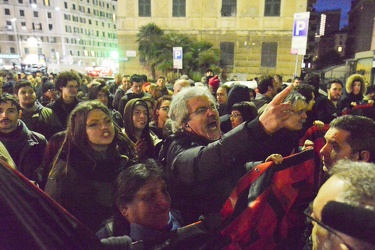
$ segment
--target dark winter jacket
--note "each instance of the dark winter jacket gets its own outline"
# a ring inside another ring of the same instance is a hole
[[[62,130],[62,126],[59,119],[53,111],[49,108],[43,106],[38,102],[36,103],[37,107],[35,111],[27,111],[21,108],[22,110],[22,114],[21,119],[26,125],[30,130],[37,132],[44,135],[47,140],[54,134]]]
[[[338,102],[338,107],[342,113],[345,109],[350,109],[354,106],[350,103],[354,102],[357,104],[362,104],[362,101],[366,92],[366,84],[363,76],[359,74],[354,74],[350,76],[349,76],[346,82],[345,87],[346,93],[343,94],[343,95]],[[356,80],[361,82],[361,87],[360,92],[357,96],[352,93],[352,88],[353,84]]]
[[[211,143],[204,138],[196,136],[187,132],[175,134],[167,138],[163,145],[159,157],[165,167],[169,180],[169,185],[172,203],[172,208],[180,211],[186,223],[188,224],[197,220],[200,215],[210,213],[219,212],[224,202],[241,176],[245,173],[244,163],[253,160],[255,155],[262,151],[266,151],[268,144],[272,138],[263,130],[258,119],[256,119],[249,123],[247,122],[240,125],[227,133],[220,139]]]
[[[51,108],[57,116],[64,129],[66,129],[68,117],[72,110],[76,107],[79,102],[76,98],[74,102],[70,104],[66,104],[63,100],[62,97],[59,97],[56,101],[47,105],[47,107]]]
[[[124,119],[124,132],[130,139],[133,143],[134,146],[137,142],[137,138],[135,136],[135,129],[133,123],[133,111],[136,105],[135,104],[139,101],[144,103],[144,107],[148,105],[142,100],[137,98],[129,101],[126,106],[124,112],[123,121]],[[146,158],[157,158],[157,152],[158,152],[156,148],[157,144],[161,142],[161,138],[160,140],[149,128],[149,125],[146,120],[146,125],[142,132],[142,136],[138,139],[144,139],[147,144],[147,150],[144,156],[138,159],[139,160],[143,160]],[[132,155],[136,155],[134,151]]]
[[[16,130],[8,134],[0,133],[0,141],[4,144],[16,165],[18,170],[28,178],[32,180],[36,180],[35,171],[41,164],[43,156],[46,146],[47,142],[44,136],[36,132],[30,131],[22,120],[18,120],[18,124]]]
[[[51,197],[59,203],[78,219],[94,232],[98,231],[101,227],[104,220],[110,218],[113,212],[113,184],[117,176],[126,166],[128,162],[126,158],[121,157],[115,150],[107,152],[109,153],[106,159],[96,160],[89,157],[77,148],[72,148],[69,154],[69,165],[67,162],[67,153],[62,153],[56,165],[54,165],[48,178],[45,191]]]
[[[341,110],[337,107],[326,97],[321,97],[314,106],[313,108],[313,112],[315,115],[316,119],[321,121],[326,124],[329,124],[332,120],[341,115]]]

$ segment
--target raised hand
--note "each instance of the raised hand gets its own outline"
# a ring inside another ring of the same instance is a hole
[[[262,124],[264,128],[267,133],[272,134],[276,132],[285,126],[285,121],[292,115],[289,111],[293,109],[293,106],[289,103],[283,103],[283,101],[289,94],[293,90],[293,86],[291,85],[275,96],[271,102],[267,106],[265,110],[259,118],[260,123]]]

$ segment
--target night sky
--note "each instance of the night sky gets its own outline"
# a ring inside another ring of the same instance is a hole
[[[341,27],[347,25],[348,20],[347,13],[349,12],[351,4],[351,0],[317,0],[317,2],[315,5],[316,10],[319,11],[336,9],[340,9],[341,7]]]

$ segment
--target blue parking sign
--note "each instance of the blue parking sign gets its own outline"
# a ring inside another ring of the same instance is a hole
[[[308,22],[309,20],[304,19],[302,20],[295,20],[294,23],[293,36],[307,36],[308,32]]]
[[[183,51],[182,47],[173,47],[173,68],[176,69],[182,69],[183,67]]]

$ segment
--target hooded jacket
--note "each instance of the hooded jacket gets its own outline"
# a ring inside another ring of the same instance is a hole
[[[137,141],[137,139],[135,136],[135,129],[133,123],[133,111],[135,107],[137,102],[142,102],[143,104],[147,109],[147,117],[149,117],[149,110],[148,110],[146,102],[138,98],[134,99],[129,100],[125,107],[124,112],[123,118],[124,124],[124,131],[125,133],[135,145]],[[155,158],[157,157],[157,153],[155,147],[157,144],[161,142],[161,141],[149,128],[148,120],[147,119],[146,125],[142,132],[141,138],[139,139],[143,139],[146,141],[148,148],[144,157],[140,157],[143,158]],[[135,159],[135,152],[134,151],[132,155]]]
[[[365,80],[363,76],[359,74],[354,74],[350,76],[349,76],[346,82],[346,83],[345,87],[346,91],[338,102],[338,106],[339,110],[343,111],[345,109],[350,109],[354,106],[350,103],[354,102],[357,104],[361,104],[362,101],[366,92],[366,84]],[[353,84],[356,80],[361,82],[361,87],[360,92],[357,96],[352,93],[352,88]]]
[[[34,131],[30,131],[22,120],[18,120],[17,128],[10,133],[6,134],[4,133],[0,133],[0,141],[4,144],[16,165],[17,169],[28,178],[32,180],[36,180],[35,170],[41,165],[43,156],[46,146],[47,142],[44,136]]]

